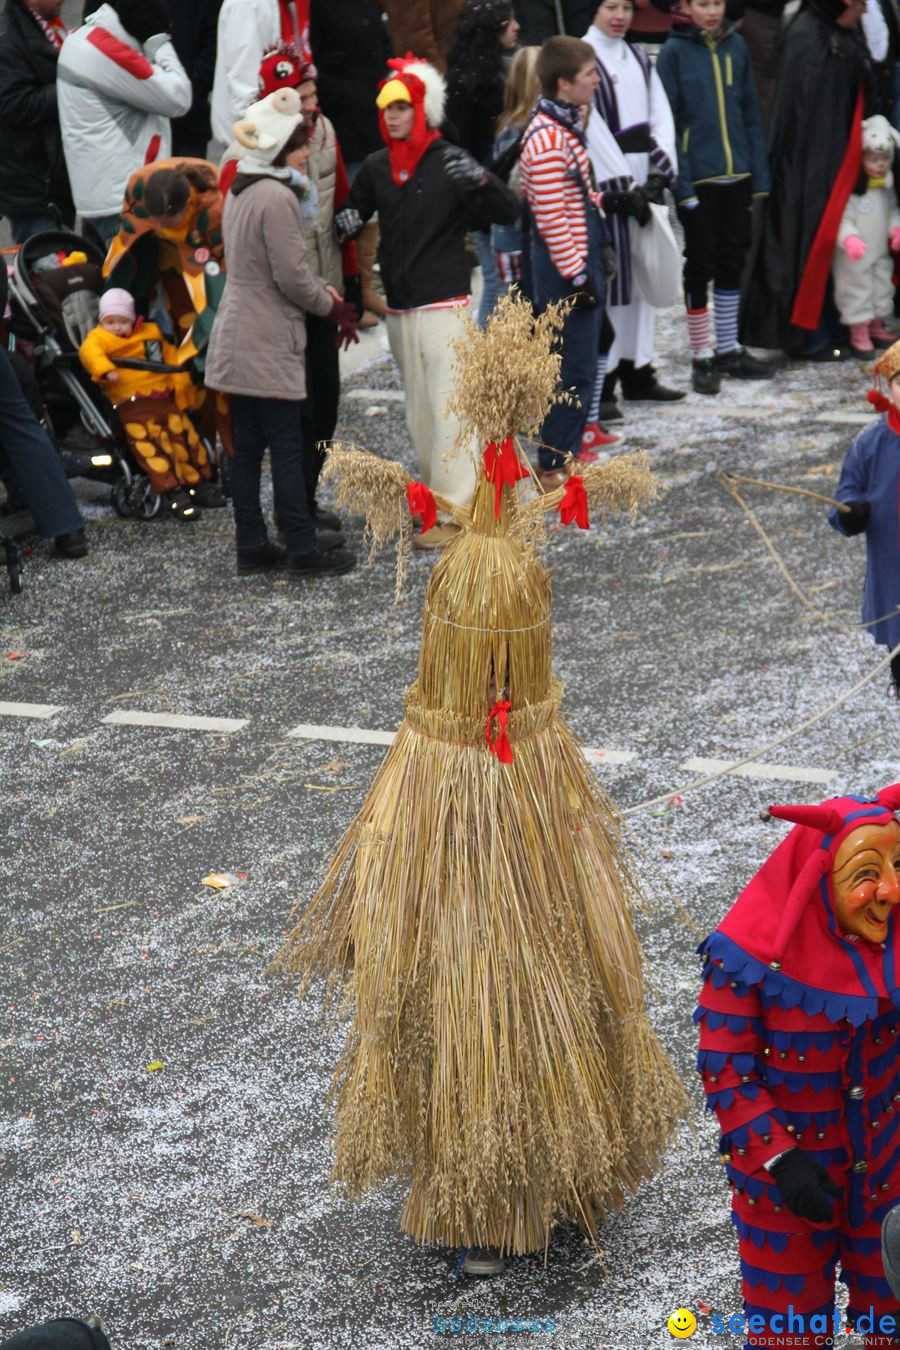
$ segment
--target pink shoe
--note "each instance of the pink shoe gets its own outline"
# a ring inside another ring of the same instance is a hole
[[[850,324],[850,344],[852,353],[859,357],[871,357],[874,353],[874,347],[870,335],[869,323]]]
[[[586,425],[584,429],[581,441],[581,452],[598,450],[608,448],[619,443],[623,440],[623,436],[616,433],[611,433],[602,428],[599,423],[593,422]],[[581,459],[581,453],[576,457]]]
[[[879,349],[885,349],[890,346],[892,346],[897,339],[897,334],[891,333],[886,326],[884,319],[880,318],[876,318],[869,326],[869,336],[875,347]]]

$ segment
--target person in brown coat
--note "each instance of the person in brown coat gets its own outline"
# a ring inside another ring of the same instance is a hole
[[[384,8],[387,13],[390,33],[395,53],[402,56],[410,52],[446,71],[446,54],[452,29],[463,0],[384,0]]]
[[[315,208],[303,170],[309,158],[309,127],[303,122],[297,90],[281,89],[252,105],[233,133],[247,151],[225,203],[223,224],[229,267],[225,292],[210,336],[205,376],[207,385],[230,395],[234,444],[231,477],[239,575],[282,567],[298,577],[350,571],[356,557],[344,548],[340,532],[319,530],[309,512],[304,484],[301,407],[305,392],[305,313],[329,318],[337,324],[336,341],[355,340],[356,310],[310,269],[301,211]],[[270,451],[275,513],[285,537],[286,553],[269,542],[260,503],[260,466],[266,447]]]

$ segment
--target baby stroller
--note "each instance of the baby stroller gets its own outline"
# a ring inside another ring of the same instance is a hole
[[[93,243],[71,232],[60,230],[35,234],[19,249],[10,281],[11,332],[32,344],[34,367],[45,403],[48,429],[61,445],[74,447],[77,475],[110,483],[112,504],[119,516],[150,520],[160,512],[161,500],[146,474],[140,471],[130,448],[127,435],[112,405],[83,368],[78,353],[82,341],[98,321],[104,254]],[[123,367],[163,372],[181,369],[161,362],[119,359],[115,364]],[[71,259],[73,254],[83,255],[84,261]],[[60,259],[59,265],[52,266],[54,256]]]

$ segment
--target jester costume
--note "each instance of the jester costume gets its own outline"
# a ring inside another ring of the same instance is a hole
[[[721,1125],[720,1150],[732,1191],[732,1220],[738,1234],[746,1317],[761,1316],[765,1330],[750,1331],[747,1346],[782,1345],[788,1307],[806,1318],[804,1333],[787,1342],[795,1346],[826,1344],[809,1320],[815,1314],[833,1324],[835,1268],[849,1288],[848,1321],[870,1331],[869,1316],[898,1315],[897,1303],[884,1276],[879,1239],[881,1222],[900,1192],[900,990],[897,983],[900,924],[891,910],[900,891],[894,890],[882,941],[869,941],[843,929],[836,916],[836,858],[843,842],[862,827],[889,828],[900,839],[893,814],[900,806],[900,784],[868,800],[856,797],[835,798],[819,806],[771,808],[771,815],[797,822],[700,949],[707,965],[695,1019],[700,1027],[699,1071],[710,1107]],[[785,1161],[820,1174],[832,1204],[831,1217],[818,1223],[798,1216],[779,1172]],[[865,1344],[885,1346],[894,1342],[875,1334]]]

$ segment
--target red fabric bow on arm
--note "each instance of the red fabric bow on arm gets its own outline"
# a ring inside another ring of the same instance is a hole
[[[489,713],[485,729],[485,739],[491,751],[498,759],[502,763],[508,764],[513,762],[513,754],[506,730],[508,718],[512,705],[511,700],[496,701]],[[495,741],[491,739],[491,725],[496,718],[498,730]]]
[[[586,492],[582,476],[574,475],[567,480],[564,496],[558,508],[562,525],[567,525],[573,522],[581,529],[589,529],[588,505]]]
[[[499,518],[502,489],[504,484],[512,488],[517,481],[529,476],[528,470],[523,466],[515,450],[513,441],[511,437],[498,444],[494,442],[489,443],[484,454],[485,479],[495,484],[495,518]]]
[[[437,509],[434,497],[429,488],[423,482],[412,482],[407,485],[407,498],[410,512],[413,516],[420,515],[422,523],[422,532],[428,531],[435,525],[437,517]]]

